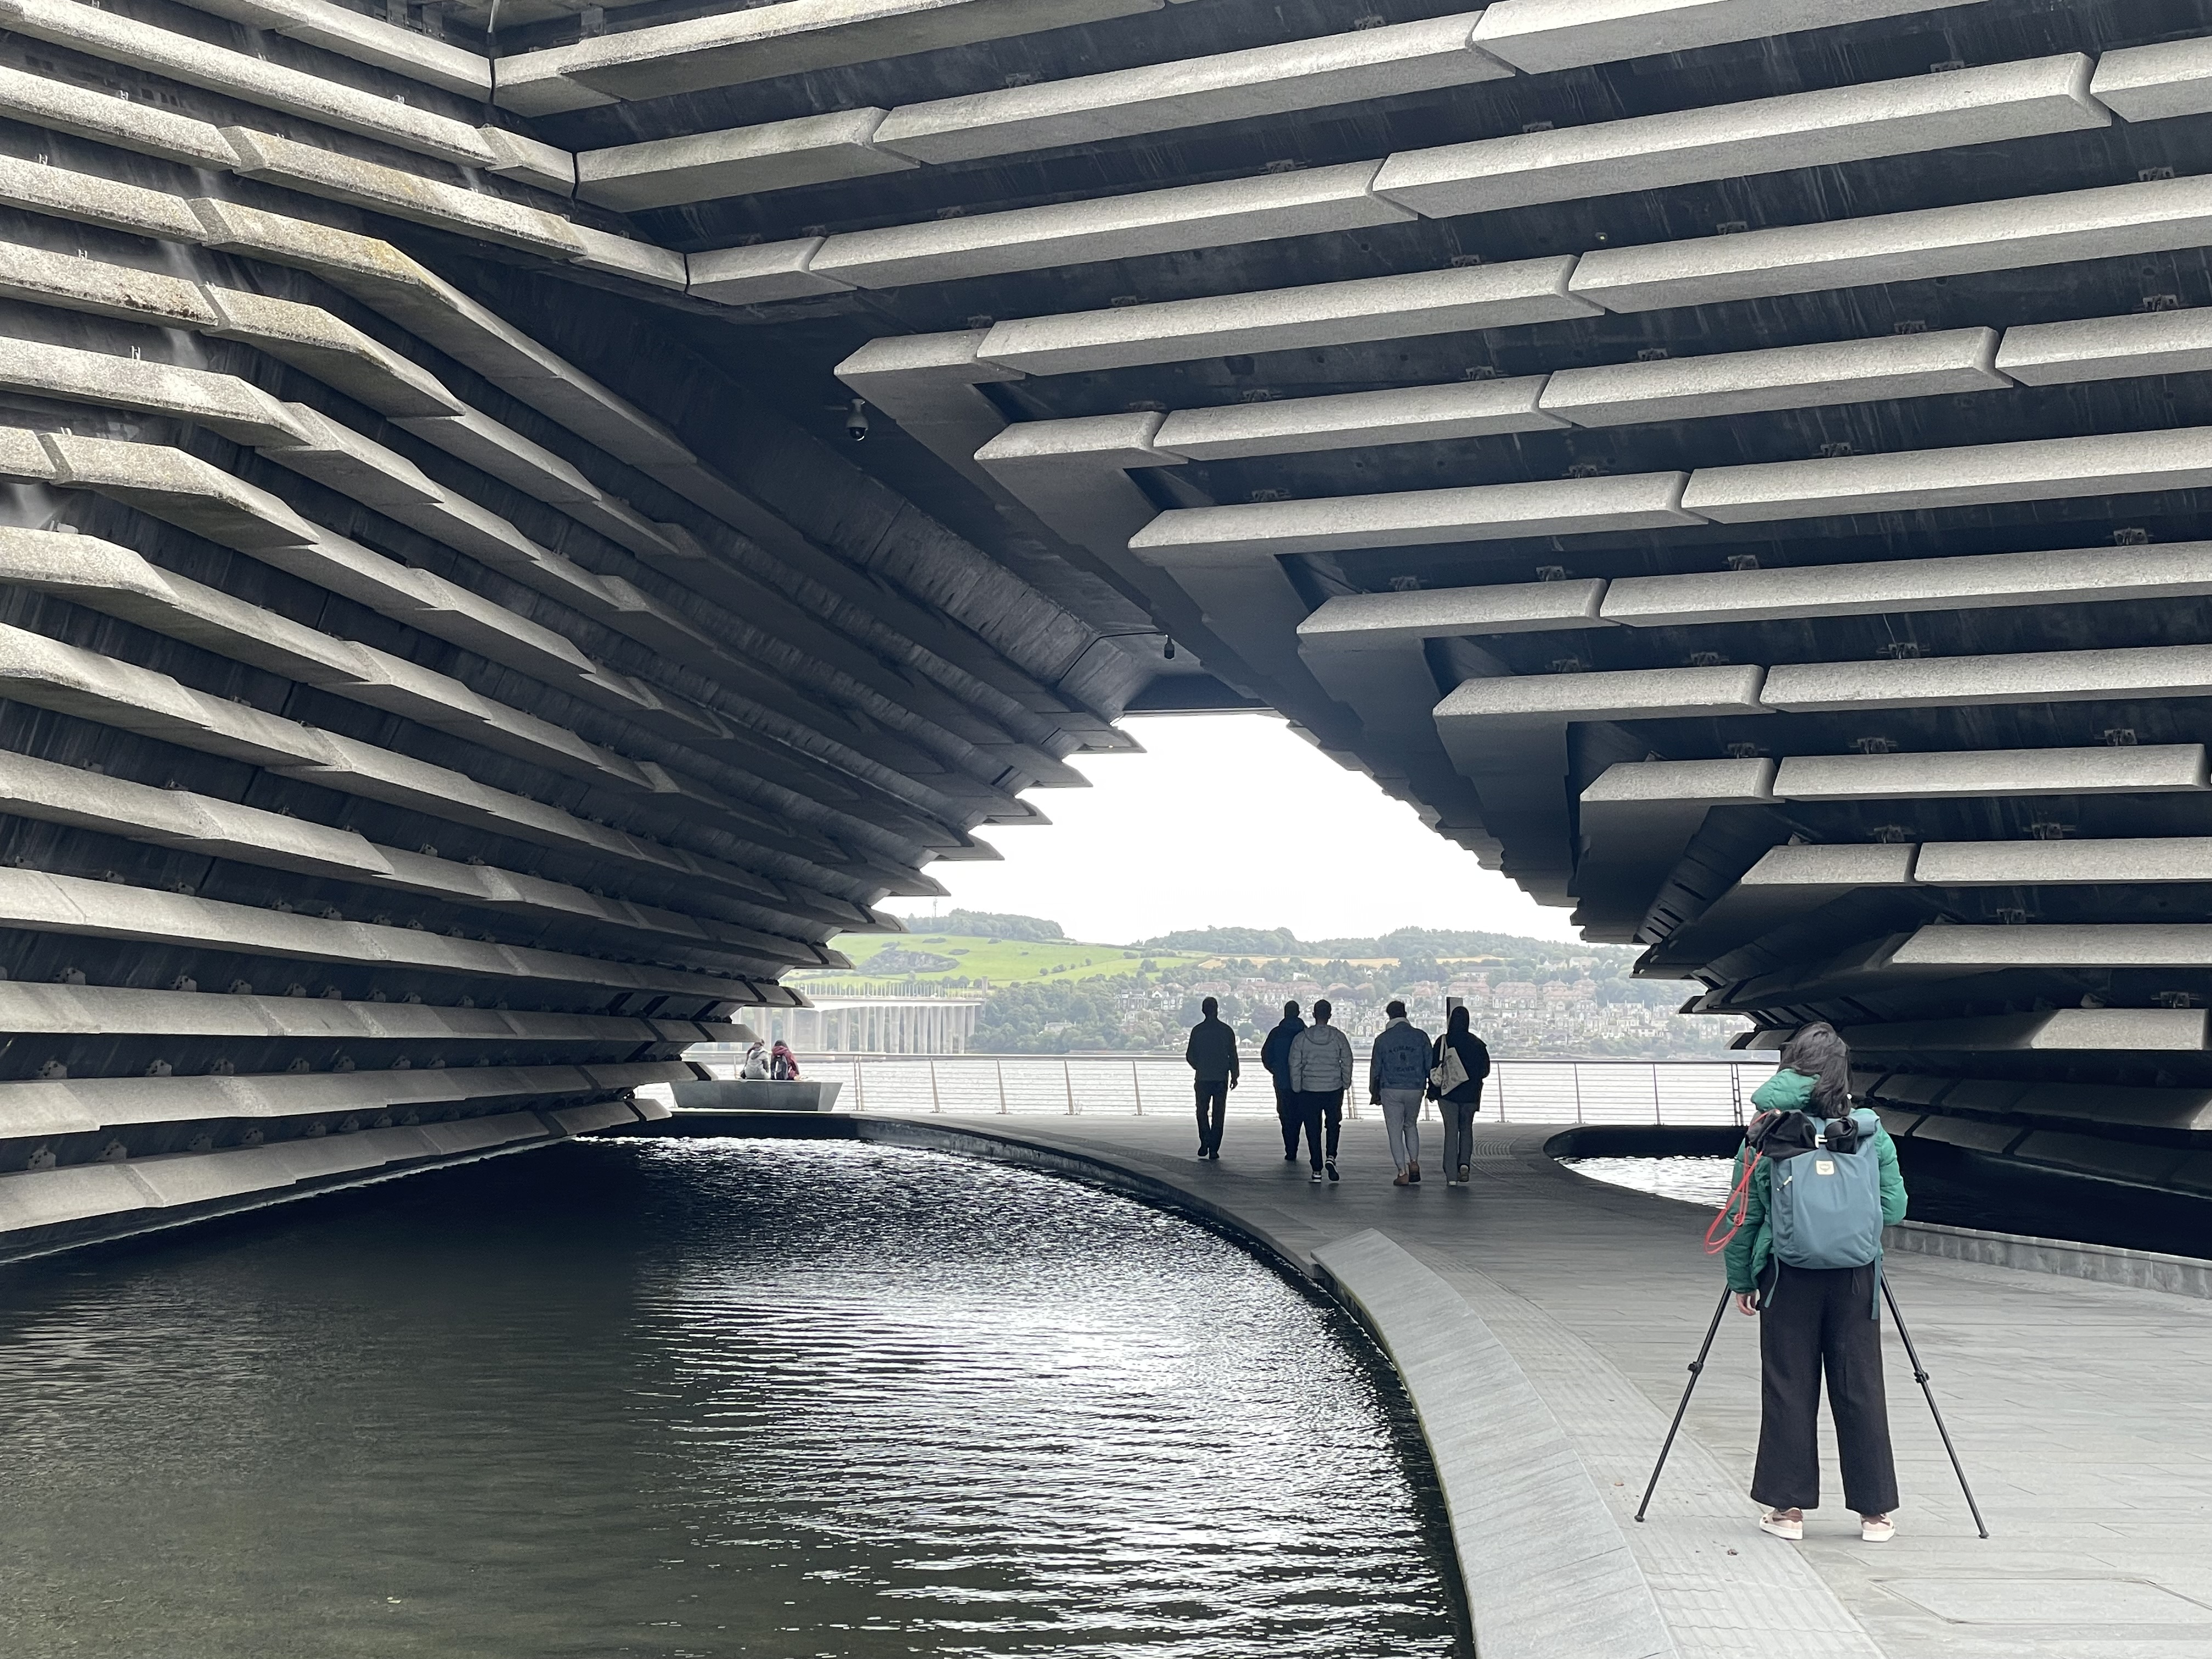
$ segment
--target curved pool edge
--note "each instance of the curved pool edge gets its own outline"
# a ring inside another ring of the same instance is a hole
[[[1908,1219],[1884,1230],[1883,1248],[1890,1253],[1916,1255],[2212,1301],[2212,1259]],[[1689,1127],[1583,1126],[1565,1130],[1543,1142],[1542,1151],[1567,1176],[1612,1187],[1561,1162],[1565,1158],[1596,1156],[1643,1157],[1732,1155],[1743,1138],[1741,1129]],[[1706,1210],[1696,1201],[1615,1186],[1656,1202]]]
[[[1575,1448],[1512,1352],[1447,1282],[1382,1230],[1371,1228],[1304,1251],[1253,1217],[1176,1179],[1089,1149],[1080,1151],[1007,1129],[885,1115],[680,1111],[673,1118],[624,1127],[624,1135],[847,1139],[982,1158],[1083,1180],[1204,1221],[1273,1264],[1316,1285],[1362,1326],[1391,1364],[1413,1407],[1442,1494],[1476,1652],[1483,1659],[1674,1659],[1679,1651],[1642,1568]]]

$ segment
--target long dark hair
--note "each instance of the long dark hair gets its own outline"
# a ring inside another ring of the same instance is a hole
[[[1812,1106],[1819,1115],[1832,1119],[1841,1119],[1850,1111],[1849,1048],[1833,1027],[1826,1022],[1814,1022],[1799,1028],[1783,1048],[1779,1058],[1780,1066],[1813,1078]]]

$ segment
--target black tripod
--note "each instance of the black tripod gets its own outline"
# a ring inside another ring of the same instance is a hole
[[[1915,1380],[1922,1389],[1981,1539],[1987,1540],[1990,1535],[1929,1385],[1929,1375],[1920,1359],[1901,1315],[1887,1275],[1881,1279],[1882,1291],[1912,1367]],[[1642,1522],[1716,1335],[1732,1293],[1724,1288],[1695,1359],[1687,1367],[1690,1376],[1634,1518]]]

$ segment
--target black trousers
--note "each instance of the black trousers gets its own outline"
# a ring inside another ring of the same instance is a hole
[[[1277,1110],[1287,1159],[1295,1158],[1298,1153],[1304,1119],[1298,1095],[1280,1079],[1276,1077],[1273,1080]]]
[[[1822,1270],[1802,1269],[1774,1262],[1761,1313],[1762,1418],[1752,1498],[1770,1509],[1814,1509],[1820,1502],[1816,1422],[1824,1369],[1837,1436],[1846,1506],[1861,1514],[1887,1514],[1899,1504],[1898,1489],[1887,1412],[1879,1320],[1873,1316],[1878,1289],[1875,1267]]]
[[[1322,1170],[1324,1161],[1334,1162],[1337,1155],[1340,1133],[1344,1091],[1300,1091],[1296,1097],[1299,1103],[1304,1132],[1310,1153],[1311,1169]],[[1324,1155],[1324,1127],[1327,1151]]]
[[[1197,1127],[1200,1146],[1206,1152],[1218,1152],[1223,1138],[1228,1085],[1227,1079],[1197,1079],[1194,1083]]]

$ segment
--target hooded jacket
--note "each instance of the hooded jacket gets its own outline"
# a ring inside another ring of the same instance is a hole
[[[1402,1016],[1393,1018],[1371,1045],[1368,1083],[1370,1097],[1383,1091],[1421,1091],[1426,1084],[1430,1067],[1430,1037]]]
[[[1268,1034],[1260,1051],[1260,1063],[1280,1087],[1287,1090],[1292,1087],[1288,1079],[1288,1054],[1291,1044],[1297,1034],[1306,1029],[1306,1021],[1296,1015],[1286,1015]]]
[[[1289,1087],[1299,1092],[1339,1093],[1351,1087],[1353,1072],[1353,1056],[1348,1039],[1334,1025],[1317,1023],[1297,1033],[1290,1044],[1287,1066]]]

